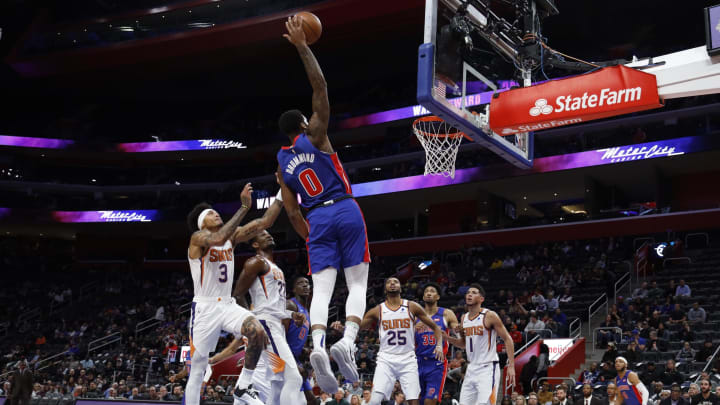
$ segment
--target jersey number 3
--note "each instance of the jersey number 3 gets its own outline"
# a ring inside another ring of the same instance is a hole
[[[324,189],[317,175],[313,169],[308,168],[299,173],[298,179],[306,192],[310,197],[314,197],[322,193]]]

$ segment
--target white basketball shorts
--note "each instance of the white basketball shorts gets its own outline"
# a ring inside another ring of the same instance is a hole
[[[416,357],[414,351],[401,355],[392,355],[384,353],[379,353],[377,357],[376,367],[373,382],[373,391],[382,394],[386,400],[390,400],[394,387],[395,381],[399,381],[403,392],[407,400],[419,399],[420,390],[419,375]]]
[[[469,405],[484,404],[495,405],[497,394],[499,388],[501,372],[498,362],[488,362],[477,364],[469,364],[467,368],[461,389],[459,403],[461,405]]]
[[[195,297],[192,302],[189,326],[190,334],[191,352],[197,351],[207,356],[210,352],[215,350],[220,334],[222,330],[231,333],[238,338],[241,336],[241,329],[244,321],[249,317],[254,315],[249,311],[236,304],[234,298],[228,297]]]

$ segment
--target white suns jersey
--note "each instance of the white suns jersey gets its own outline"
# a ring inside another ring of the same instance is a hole
[[[379,328],[380,346],[379,353],[392,354],[406,354],[415,350],[414,343],[415,339],[414,332],[414,327],[415,319],[410,310],[407,300],[403,300],[401,306],[393,310],[387,305],[387,301],[380,304],[380,317]]]
[[[193,259],[188,256],[194,287],[194,295],[206,297],[230,297],[234,275],[234,257],[232,244],[228,239],[222,247],[218,246],[210,247],[206,253],[199,259]]]
[[[266,262],[269,268],[266,273],[258,275],[252,284],[249,290],[252,306],[252,312],[258,315],[269,315],[281,319],[287,318],[286,311],[286,285],[283,272],[279,267],[269,260],[259,255],[256,257]]]
[[[486,329],[484,325],[485,317],[489,310],[483,308],[480,313],[474,318],[470,318],[470,313],[465,313],[462,317],[461,323],[465,336],[466,352],[468,360],[470,364],[480,364],[498,361],[497,348],[496,344],[497,334],[494,329]]]

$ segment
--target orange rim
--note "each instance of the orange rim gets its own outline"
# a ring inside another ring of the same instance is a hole
[[[418,118],[413,122],[413,129],[418,133],[424,136],[444,138],[448,137],[453,138],[463,137],[468,140],[473,141],[468,135],[461,131],[450,133],[430,133],[422,130],[418,128],[418,124],[422,122],[446,122],[439,117],[435,116],[427,116]]]

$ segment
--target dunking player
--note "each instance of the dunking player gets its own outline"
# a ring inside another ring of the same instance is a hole
[[[512,339],[498,316],[495,312],[482,307],[485,296],[483,288],[477,284],[471,284],[465,296],[468,312],[462,315],[458,329],[461,339],[445,336],[451,344],[465,349],[469,362],[461,389],[459,405],[495,404],[497,391],[502,373],[499,368],[496,347],[496,340],[498,336],[504,340],[507,349],[508,361],[507,377],[509,384],[515,384],[514,353],[514,347]]]
[[[441,398],[447,371],[447,359],[440,361],[436,359],[434,353],[436,342],[433,331],[420,322],[416,322],[415,331],[415,351],[417,357],[421,392],[420,399],[427,405],[436,405]],[[444,333],[450,330],[455,330],[458,324],[457,317],[453,311],[437,306],[440,296],[440,286],[434,283],[427,283],[423,290],[424,310]],[[443,353],[447,355],[448,346],[446,342],[443,347]]]
[[[615,361],[615,368],[617,372],[617,376],[615,379],[618,393],[622,396],[623,405],[643,405],[647,403],[649,396],[649,392],[636,373],[627,369],[628,365],[628,361],[623,357],[617,357]]]
[[[370,405],[380,405],[382,401],[390,399],[396,379],[400,383],[403,392],[410,405],[419,405],[420,388],[418,366],[415,353],[414,336],[414,326],[417,319],[433,331],[436,343],[433,350],[433,357],[440,362],[444,361],[444,345],[441,329],[418,304],[401,298],[401,284],[397,278],[391,277],[386,280],[385,285],[386,300],[366,313],[361,324],[361,328],[366,329],[377,323],[379,328],[380,346],[377,356],[377,361],[373,381],[373,390],[370,401]],[[334,323],[333,327],[343,329],[339,323]]]
[[[208,353],[216,347],[221,329],[233,333],[236,337],[243,336],[248,339],[245,365],[239,379],[239,389],[237,394],[241,403],[252,404],[259,403],[251,386],[252,373],[265,346],[265,334],[261,325],[250,312],[236,304],[234,299],[230,296],[234,274],[234,258],[233,249],[236,244],[246,241],[260,230],[270,226],[276,219],[281,209],[282,198],[271,206],[262,218],[252,221],[243,227],[237,227],[252,206],[251,186],[248,182],[241,193],[242,206],[226,224],[219,215],[208,203],[197,204],[188,216],[188,225],[193,232],[188,251],[188,258],[194,285],[194,296],[191,309],[190,332],[191,360],[192,364],[188,377],[184,400],[187,405],[199,405],[202,379],[208,363]]]
[[[286,24],[288,32],[285,36],[296,48],[301,58],[313,90],[312,103],[313,113],[309,123],[299,110],[286,111],[279,119],[279,126],[292,140],[293,144],[278,151],[278,176],[286,206],[286,211],[295,230],[306,240],[314,290],[310,312],[313,346],[310,361],[314,369],[318,384],[323,391],[332,393],[337,391],[338,385],[331,368],[328,355],[325,350],[325,339],[329,305],[334,288],[338,269],[343,268],[349,292],[346,303],[346,320],[344,337],[329,350],[344,377],[353,382],[358,381],[359,377],[353,354],[355,340],[366,305],[367,278],[370,259],[365,224],[361,210],[353,198],[350,183],[328,137],[329,104],[325,79],[316,59],[307,45],[301,19],[297,16],[290,18]],[[297,193],[301,195],[302,205],[307,211],[307,223],[301,213],[296,198]]]
[[[262,356],[266,363],[264,376],[257,372],[253,380],[265,385],[271,381],[271,394],[268,399],[268,404],[280,404],[305,403],[304,399],[301,395],[303,380],[285,336],[286,331],[282,321],[291,319],[301,325],[305,322],[305,316],[299,312],[286,310],[286,285],[283,271],[273,262],[274,240],[267,231],[263,231],[251,240],[251,245],[256,251],[256,255],[246,261],[234,288],[234,297],[246,308],[245,295],[249,290],[253,307],[253,312],[259,320],[269,340],[270,344]]]

